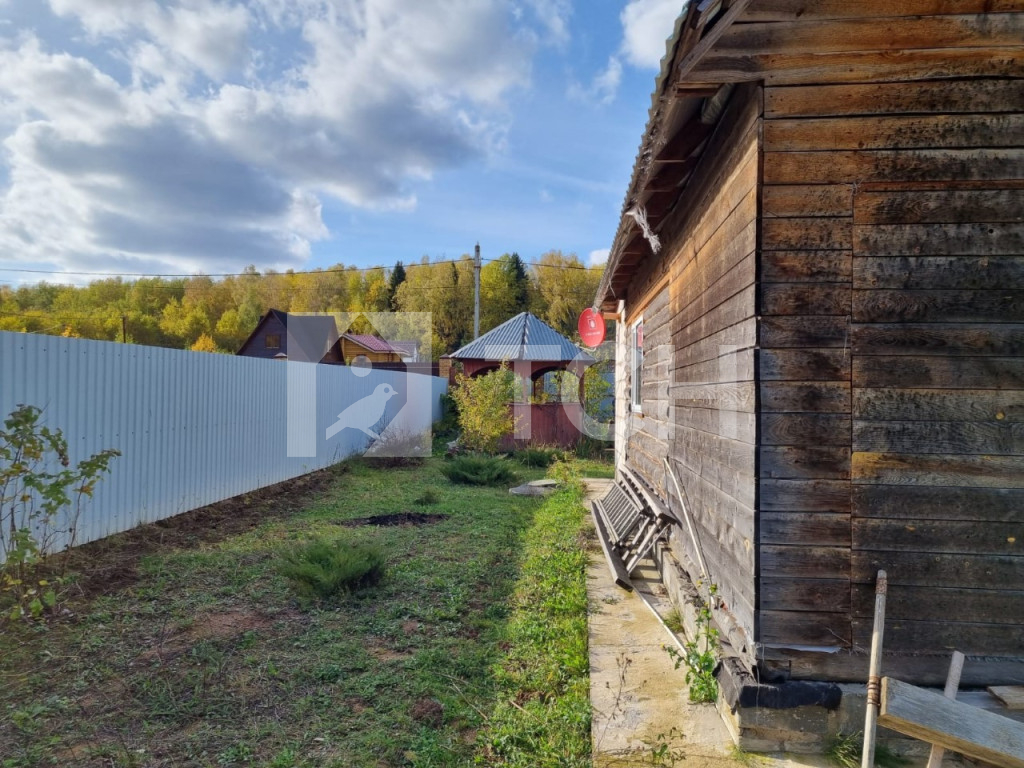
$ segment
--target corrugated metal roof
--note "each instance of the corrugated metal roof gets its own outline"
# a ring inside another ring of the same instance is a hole
[[[385,353],[396,353],[401,352],[385,340],[370,334],[359,334],[345,333],[344,337],[358,344],[371,351]]]
[[[590,356],[553,328],[532,314],[524,312],[508,320],[448,356],[459,359],[547,361],[589,360]]]

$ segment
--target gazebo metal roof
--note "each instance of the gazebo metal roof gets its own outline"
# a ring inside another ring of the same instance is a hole
[[[480,337],[452,353],[448,357],[465,360],[469,359],[501,361],[569,362],[574,360],[591,361],[591,357],[559,332],[532,314],[523,312],[506,321]]]

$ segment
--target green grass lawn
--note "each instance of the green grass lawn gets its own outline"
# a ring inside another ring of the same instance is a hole
[[[290,512],[266,507],[265,520],[252,529],[180,547],[153,544],[134,575],[113,593],[70,601],[71,614],[37,623],[0,624],[0,766],[335,766],[586,765],[589,758],[585,589],[581,497],[571,489],[544,500],[509,495],[506,489],[451,485],[439,472],[440,459],[430,459],[420,468],[374,469],[357,460]],[[276,569],[281,547],[314,536],[377,544],[387,553],[387,574],[379,585],[327,603],[302,603]],[[359,518],[404,512],[446,516],[428,524],[381,527],[343,524]],[[516,468],[523,480],[540,477],[544,471]],[[162,536],[157,525],[143,535]]]

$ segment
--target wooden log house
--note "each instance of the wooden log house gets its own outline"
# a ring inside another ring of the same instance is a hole
[[[722,600],[714,616],[728,641],[725,670],[758,681],[866,681],[875,573],[884,568],[890,580],[884,673],[917,684],[941,684],[953,648],[968,654],[962,684],[1024,683],[1024,0],[692,0],[677,22],[656,86],[649,118],[597,303],[618,322],[616,454],[674,514],[681,508],[662,460],[668,456],[689,503],[708,570]],[[663,557],[672,557],[694,582],[698,579],[696,547],[682,528],[674,528]],[[638,222],[640,212],[661,244],[657,253]]]

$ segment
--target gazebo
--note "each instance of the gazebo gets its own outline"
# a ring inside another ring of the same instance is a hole
[[[582,375],[595,359],[539,318],[527,312],[523,312],[506,321],[458,350],[442,358],[442,371],[446,362],[459,361],[465,375],[472,378],[498,369],[504,364],[509,365],[521,382],[519,400],[512,405],[516,419],[515,441],[568,446],[577,443],[582,435],[579,426],[582,422]],[[567,371],[577,377],[579,398],[574,402],[536,402],[535,386],[545,375],[555,371]]]

